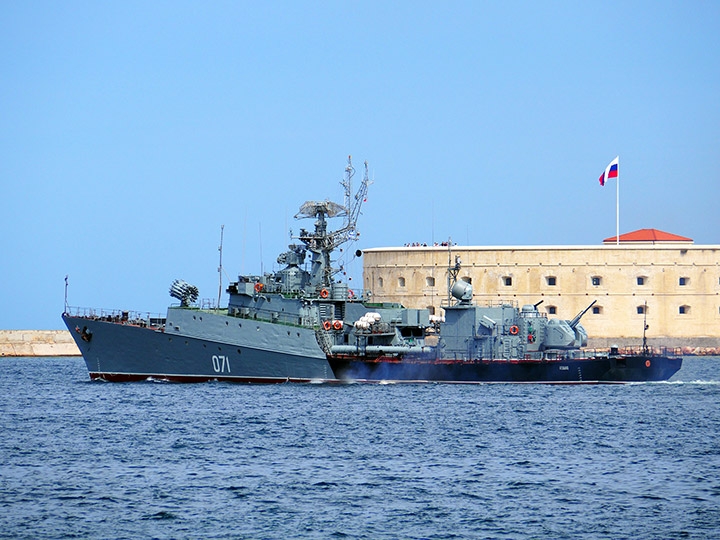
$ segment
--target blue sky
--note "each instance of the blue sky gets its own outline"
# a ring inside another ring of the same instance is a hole
[[[0,312],[0,329],[60,329],[65,274],[70,275],[70,305],[164,313],[171,281],[179,277],[199,286],[201,297],[217,298],[217,262],[220,226],[225,225],[224,265],[230,277],[270,269],[287,243],[287,228],[300,229],[292,218],[304,200],[330,198],[342,203],[341,178],[349,153],[361,178],[363,160],[368,160],[373,181],[360,223],[360,249],[453,239],[460,244],[485,245],[597,244],[615,233],[615,182],[600,187],[597,179],[613,157],[620,155],[620,233],[651,227],[693,238],[697,244],[720,244],[720,5],[716,2],[395,2],[330,3],[238,2],[35,2],[0,3],[0,157],[3,308]],[[346,264],[359,286],[362,262]]]

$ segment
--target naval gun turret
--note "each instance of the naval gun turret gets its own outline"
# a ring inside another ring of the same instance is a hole
[[[548,320],[545,332],[545,349],[565,350],[572,349],[578,349],[587,345],[587,333],[583,326],[579,324],[580,318],[598,301],[594,300],[589,306],[579,313],[571,320],[566,320],[552,319]]]

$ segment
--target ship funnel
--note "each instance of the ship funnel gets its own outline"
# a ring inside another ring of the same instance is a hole
[[[463,302],[469,302],[472,298],[472,288],[471,284],[462,280],[460,280],[455,282],[451,290],[452,296],[459,300]]]

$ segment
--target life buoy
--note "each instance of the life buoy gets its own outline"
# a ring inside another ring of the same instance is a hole
[[[342,321],[338,320],[336,320],[335,322],[334,320],[333,326],[335,330],[339,330],[341,329],[343,325]]]
[[[254,287],[255,291],[257,292],[261,292],[263,288],[263,284],[261,283],[256,283]]]
[[[327,298],[329,295],[329,293],[327,289],[322,289],[320,293],[320,296],[323,298]]]
[[[646,359],[645,366],[649,368],[651,365],[651,361],[648,359],[647,361]]]
[[[529,343],[534,343],[535,339],[535,336],[531,334],[529,334],[527,339]]]
[[[348,290],[348,298],[350,298],[350,299],[354,297],[354,294],[352,290]]]
[[[326,330],[330,330],[332,326],[331,322],[327,320],[323,322],[323,328]]]
[[[518,326],[514,325],[513,324],[510,328],[510,333],[513,335],[517,335],[519,331],[519,330]]]

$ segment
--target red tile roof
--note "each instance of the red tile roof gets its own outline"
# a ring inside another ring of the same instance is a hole
[[[641,242],[645,243],[666,242],[673,242],[693,243],[692,239],[669,233],[655,229],[643,229],[627,233],[621,234],[619,238],[619,242]],[[603,243],[615,243],[617,237],[613,236],[603,240]]]

